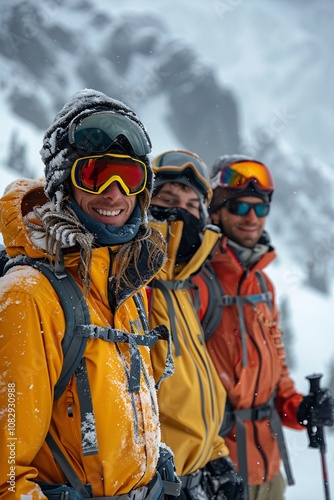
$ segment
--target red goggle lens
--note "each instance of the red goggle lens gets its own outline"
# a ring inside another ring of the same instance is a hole
[[[146,164],[140,160],[124,155],[116,155],[108,154],[101,156],[96,156],[80,158],[73,164],[71,177],[74,186],[84,191],[94,194],[99,194],[109,186],[112,182],[117,181],[128,196],[134,195],[140,193],[145,188],[147,177]]]

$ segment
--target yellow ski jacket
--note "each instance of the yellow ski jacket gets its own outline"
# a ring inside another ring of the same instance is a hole
[[[183,221],[161,222],[149,222],[161,231],[168,243],[168,259],[163,269],[157,275],[148,294],[150,298],[150,327],[165,323],[172,333],[173,341],[174,375],[163,381],[158,392],[162,438],[174,453],[177,475],[182,476],[190,474],[204,467],[210,461],[229,454],[228,449],[219,433],[224,414],[226,394],[205,345],[203,331],[194,306],[189,288],[182,288],[182,283],[199,270],[211,251],[219,237],[217,232],[209,228],[205,230],[201,246],[189,262],[175,267],[175,257],[181,238],[183,225]],[[163,360],[166,359],[165,346],[159,344],[151,350],[154,367],[163,368]],[[176,283],[175,289],[161,290],[156,280],[168,287],[170,282]]]
[[[138,346],[141,364],[139,392],[129,392],[128,387],[131,360],[129,344],[108,342],[101,339],[88,339],[85,355],[96,426],[98,453],[86,456],[82,451],[82,434],[89,440],[89,424],[86,436],[81,424],[76,380],[73,376],[67,388],[55,403],[53,399],[53,390],[61,371],[63,362],[62,341],[65,329],[64,315],[56,293],[47,278],[34,268],[20,265],[12,267],[0,281],[0,497],[5,500],[31,494],[34,500],[44,498],[34,480],[63,484],[66,480],[44,439],[49,431],[82,482],[91,484],[94,496],[120,495],[149,483],[156,471],[160,441],[160,428],[154,376],[148,347]],[[93,249],[91,273],[92,285],[86,297],[92,323],[101,327],[110,325],[122,331],[143,335],[145,332],[134,301],[134,290],[124,290],[113,314],[108,301],[108,281],[112,273],[112,253],[117,249],[102,247]],[[31,241],[23,218],[28,212],[31,200],[43,199],[43,182],[22,180],[13,182],[0,201],[0,226],[7,250],[12,257],[22,253],[31,257],[45,257],[44,252]],[[74,249],[65,255],[65,266],[82,289],[82,284],[77,275],[79,252]],[[137,263],[145,275],[145,282],[152,278],[145,261]],[[138,292],[147,312],[147,298],[144,288]]]

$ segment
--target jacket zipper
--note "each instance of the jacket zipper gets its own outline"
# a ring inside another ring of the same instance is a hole
[[[256,447],[262,457],[264,465],[264,474],[263,479],[265,483],[267,481],[268,467],[268,462],[267,457],[261,445],[259,438],[257,426],[255,421],[252,421],[252,425],[254,434],[255,442]],[[259,367],[256,382],[254,389],[254,394],[252,403],[252,407],[256,406],[255,403],[258,390],[259,383],[262,364],[262,360],[260,351],[256,342],[252,334],[249,330],[245,324],[246,328],[247,334],[249,338],[252,342],[258,354],[259,363]],[[243,274],[238,284],[237,293],[240,297],[241,286],[244,281],[249,274],[249,270],[245,268]]]
[[[205,411],[204,413],[205,405],[205,396],[200,375],[198,368],[192,356],[191,359],[194,364],[196,371],[198,375],[198,380],[200,388],[201,400],[201,405],[204,425],[206,430],[206,435],[205,442],[207,441],[208,435],[208,423],[205,417]],[[202,365],[209,377],[210,374],[210,380],[212,380],[212,373],[208,372],[206,363],[202,354],[198,349],[194,341],[192,344],[199,356],[202,361]],[[176,302],[178,310],[183,318],[184,320],[184,324],[187,325],[183,312],[176,295],[175,291],[171,292],[172,293]],[[214,409],[212,389],[210,385],[210,400],[213,418],[214,421]],[[189,339],[193,339],[191,333],[188,328]],[[178,313],[174,315],[178,318]],[[202,459],[202,455],[198,460],[198,461]],[[204,460],[207,460],[208,456],[206,456]]]

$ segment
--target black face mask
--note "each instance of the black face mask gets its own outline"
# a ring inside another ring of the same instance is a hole
[[[176,263],[188,261],[197,251],[201,244],[201,239],[200,234],[203,229],[203,221],[191,214],[185,209],[176,207],[168,208],[152,205],[151,204],[150,211],[151,215],[157,220],[161,221],[170,220],[178,220],[184,222],[184,226],[181,239],[177,253],[176,259]]]

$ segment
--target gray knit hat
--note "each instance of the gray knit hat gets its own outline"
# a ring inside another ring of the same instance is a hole
[[[75,146],[70,144],[67,139],[71,122],[78,117],[78,121],[82,118],[103,112],[111,112],[107,119],[111,121],[120,115],[134,123],[137,131],[142,135],[142,141],[147,143],[147,153],[140,156],[134,152],[126,138],[123,137],[123,144],[120,151],[119,141],[117,145],[111,145],[107,152],[116,152],[135,156],[144,161],[147,167],[147,188],[152,191],[153,174],[148,155],[151,149],[151,142],[145,128],[133,110],[123,103],[93,89],[84,89],[72,95],[64,106],[57,114],[52,124],[46,132],[43,141],[43,145],[40,151],[41,158],[45,166],[44,172],[46,181],[45,192],[49,199],[53,198],[58,190],[64,195],[67,191],[67,180],[70,176],[71,168],[75,160],[90,153],[82,149],[78,150]]]
[[[222,171],[222,170],[231,165],[243,162],[252,162],[264,166],[271,178],[269,170],[264,164],[250,157],[241,155],[224,155],[217,158],[212,165],[210,171],[210,176],[213,189],[213,195],[209,209],[210,214],[219,209],[227,200],[242,197],[255,197],[260,198],[267,203],[271,202],[273,190],[265,190],[259,187],[256,179],[250,178],[250,180],[246,185],[246,186],[240,189],[224,187],[216,183],[217,178]]]

